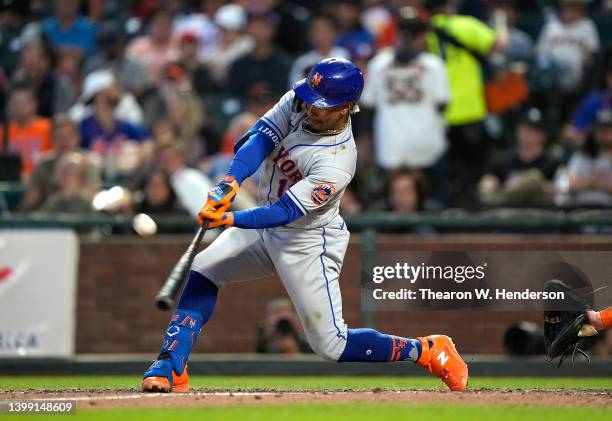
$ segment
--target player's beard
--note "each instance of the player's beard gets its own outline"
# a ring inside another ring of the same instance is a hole
[[[350,120],[349,116],[348,114],[340,118],[345,118],[344,124],[338,129],[328,129],[326,130],[318,129],[312,126],[308,116],[307,115],[303,121],[302,126],[303,130],[311,134],[322,136],[328,136],[340,134],[341,132],[345,130]]]

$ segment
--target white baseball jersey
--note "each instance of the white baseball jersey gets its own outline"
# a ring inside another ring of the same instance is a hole
[[[593,21],[587,18],[583,18],[572,24],[565,24],[557,20],[550,21],[544,27],[538,41],[537,48],[538,53],[550,57],[560,68],[560,85],[567,90],[577,89],[583,77],[584,64],[589,55],[597,52],[600,47],[599,35]]]
[[[397,66],[394,61],[394,50],[389,48],[381,51],[370,61],[361,101],[365,106],[376,107],[374,122],[374,135],[375,157],[377,164],[386,169],[394,169],[400,167],[424,168],[433,165],[446,150],[445,121],[443,116],[439,111],[439,105],[450,101],[450,90],[444,63],[439,57],[428,53],[422,53],[407,65]]]
[[[297,228],[311,228],[326,226],[339,216],[339,205],[341,196],[355,174],[357,152],[351,128],[350,119],[346,127],[338,135],[325,136],[314,134],[304,130],[303,124],[306,114],[305,109],[297,110],[294,91],[289,91],[280,100],[262,119],[280,135],[273,151],[264,162],[260,176],[258,199],[260,205],[273,205],[285,192],[305,215],[287,226]]]
[[[227,229],[208,247],[196,256],[191,269],[200,273],[219,287],[236,282],[251,280],[278,274],[295,307],[310,345],[317,354],[328,360],[337,361],[345,349],[348,329],[342,317],[342,300],[338,281],[350,235],[339,212],[339,200],[355,172],[357,153],[350,123],[337,135],[317,135],[304,130],[305,109],[298,109],[294,93],[290,90],[262,119],[274,130],[275,148],[262,164],[259,189],[259,205],[271,205],[286,193],[305,215],[286,226],[263,229],[242,229],[234,227]]]

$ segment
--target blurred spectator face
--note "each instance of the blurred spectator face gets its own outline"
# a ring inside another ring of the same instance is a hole
[[[74,19],[78,14],[79,0],[55,0],[54,7],[54,11],[55,15],[59,20],[66,21],[70,21]]]
[[[563,21],[567,23],[572,23],[578,20],[584,16],[584,8],[578,0],[571,0],[569,1],[567,0],[563,2],[561,9],[561,16]]]
[[[145,194],[147,202],[154,207],[162,207],[171,200],[171,188],[167,176],[161,171],[155,171],[148,179],[145,188]]]
[[[416,177],[412,174],[407,173],[396,176],[390,183],[389,200],[392,211],[400,213],[416,212],[419,208],[419,196]]]
[[[404,41],[412,50],[417,51],[425,51],[427,47],[427,42],[426,33],[425,32],[416,34],[406,37]]]
[[[180,50],[181,57],[184,59],[191,60],[197,59],[198,48],[198,44],[197,39],[194,35],[186,34],[181,37]]]
[[[172,30],[172,16],[168,13],[158,13],[153,19],[149,30],[149,34],[153,41],[160,44],[165,44],[169,42],[171,38]]]
[[[335,16],[339,23],[339,27],[345,29],[349,29],[353,27],[359,19],[360,11],[356,4],[350,2],[342,1],[335,7]]]
[[[164,144],[157,149],[156,154],[156,161],[161,168],[168,174],[172,174],[184,165],[184,162],[176,146],[168,140],[163,140]]]
[[[318,17],[311,22],[310,29],[310,41],[317,50],[324,51],[329,51],[335,44],[337,35],[333,23],[329,19],[322,17]]]
[[[27,122],[36,115],[37,103],[32,92],[28,89],[16,89],[11,93],[9,101],[9,111],[12,118],[19,123],[25,123]]]
[[[165,119],[167,120],[162,120],[157,122],[153,128],[152,133],[153,131],[153,137],[155,141],[164,141],[167,139],[173,140],[176,135],[175,125],[169,120]]]
[[[517,128],[517,149],[519,157],[522,161],[527,162],[533,161],[543,154],[546,141],[546,133],[541,129],[525,124],[520,124]]]
[[[230,125],[229,129],[233,136],[236,140],[240,138],[244,134],[257,122],[257,117],[251,113],[245,112],[234,119]]]
[[[260,14],[266,13],[272,10],[277,4],[277,0],[249,0],[244,2],[246,8],[248,6],[249,11],[253,13]]]
[[[107,108],[114,110],[118,104],[121,98],[121,89],[119,85],[115,84],[115,85],[109,88],[103,90],[96,94],[93,102],[96,107],[100,107]]]
[[[79,193],[85,185],[85,160],[82,154],[76,152],[62,156],[55,170],[55,182],[59,190],[66,196]]]
[[[53,142],[56,153],[61,154],[76,150],[80,143],[80,134],[78,126],[73,122],[69,121],[65,121],[60,123],[55,123],[53,127]]]
[[[37,43],[31,43],[23,47],[20,54],[20,66],[29,78],[38,79],[45,75],[49,68],[49,62],[41,45]]]
[[[604,150],[608,151],[612,150],[612,124],[608,124],[604,125],[600,125],[595,127],[594,133],[595,139],[599,147]]]
[[[358,200],[353,190],[351,189],[346,189],[341,199],[340,204],[340,212],[344,215],[354,215],[360,213],[362,209],[361,205]]]
[[[275,35],[275,27],[268,22],[264,18],[255,17],[249,22],[248,31],[254,41],[256,45],[271,45]]]

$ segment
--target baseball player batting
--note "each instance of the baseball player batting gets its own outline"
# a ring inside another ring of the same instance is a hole
[[[380,333],[373,329],[349,329],[343,319],[341,295],[338,280],[350,235],[339,212],[339,202],[356,169],[357,151],[352,132],[350,113],[355,112],[364,84],[362,72],[351,61],[334,58],[324,60],[313,67],[307,78],[299,82],[238,141],[229,171],[222,181],[209,192],[207,201],[200,213],[200,222],[209,221],[209,228],[228,227],[209,247],[195,257],[186,285],[169,324],[157,359],[144,374],[142,389],[146,392],[188,392],[187,360],[194,343],[213,313],[219,288],[231,283],[262,278],[277,273],[292,300],[312,349],[325,360],[341,362],[388,362],[411,361],[426,368],[454,391],[464,391],[468,380],[468,369],[449,336],[435,335],[413,339]],[[242,182],[257,170],[263,162],[259,190],[259,207],[235,212],[227,212]]]

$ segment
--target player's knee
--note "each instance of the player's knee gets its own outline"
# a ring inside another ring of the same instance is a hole
[[[314,352],[320,357],[325,360],[328,361],[334,362],[338,360],[338,358],[330,349],[323,347],[312,347]]]
[[[340,335],[307,335],[307,339],[312,350],[320,357],[328,361],[337,362],[344,349],[346,342]]]
[[[200,252],[195,258],[193,262],[190,270],[199,273],[211,282],[218,288],[222,287],[224,283],[220,275],[215,271],[208,267],[207,262],[206,256],[204,256],[204,252]]]

